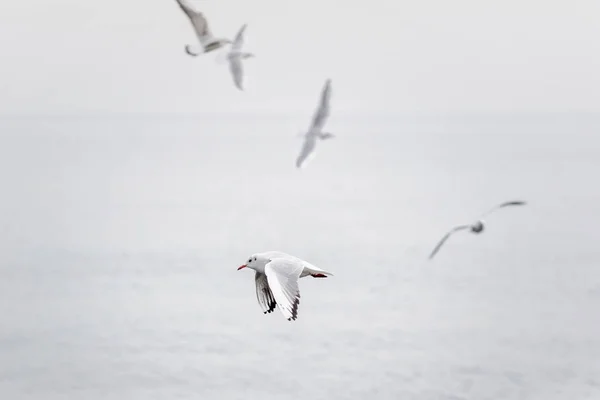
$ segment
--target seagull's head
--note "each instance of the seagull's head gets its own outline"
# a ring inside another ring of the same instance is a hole
[[[263,272],[266,265],[271,260],[266,257],[265,257],[260,254],[255,254],[251,256],[250,256],[246,263],[238,267],[237,269],[240,270],[244,268],[248,268],[252,269],[256,271]]]
[[[471,231],[474,233],[479,233],[483,232],[484,228],[485,228],[483,219],[478,221],[476,221],[471,227]]]
[[[198,48],[196,47],[198,46],[193,46],[188,44],[188,45],[185,46],[185,52],[189,55],[195,57],[202,53],[202,50]]]

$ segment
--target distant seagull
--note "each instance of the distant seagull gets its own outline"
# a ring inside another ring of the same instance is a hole
[[[254,57],[254,54],[246,52],[242,52],[242,47],[244,43],[244,39],[243,35],[247,25],[245,23],[240,29],[235,38],[232,44],[231,49],[227,56],[229,63],[230,69],[234,82],[236,86],[239,90],[243,90],[243,71],[242,60],[247,58]]]
[[[296,257],[276,250],[254,254],[242,265],[237,269],[249,268],[255,270],[255,279],[257,299],[265,314],[273,312],[277,305],[287,321],[297,320],[298,307],[300,300],[300,295],[298,283],[299,278],[310,276],[317,278],[325,278],[332,274]]]
[[[432,259],[442,246],[453,233],[463,230],[470,229],[471,233],[480,234],[484,229],[484,224],[485,222],[482,218],[496,210],[509,206],[519,206],[527,204],[523,201],[509,201],[498,205],[494,207],[482,215],[479,220],[469,225],[464,225],[456,226],[445,235],[436,246],[433,250],[428,259]]]
[[[188,44],[185,47],[186,52],[190,55],[195,57],[203,53],[206,53],[220,48],[232,42],[231,40],[224,38],[215,38],[209,28],[208,23],[202,12],[196,11],[184,0],[176,0],[181,8],[190,20],[195,31],[197,37],[201,45],[201,49],[196,48]]]
[[[301,168],[307,163],[309,159],[313,157],[316,145],[318,139],[324,140],[335,137],[330,133],[321,132],[330,113],[331,81],[331,79],[327,79],[322,90],[320,102],[319,106],[314,115],[309,131],[304,134],[304,143],[300,153],[296,161],[296,167]]]

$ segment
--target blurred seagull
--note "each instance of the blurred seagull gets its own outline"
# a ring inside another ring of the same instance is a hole
[[[209,28],[208,23],[202,12],[196,11],[184,0],[176,0],[179,5],[191,22],[202,48],[200,49],[189,44],[185,46],[185,49],[188,54],[195,57],[203,53],[206,53],[220,48],[228,44],[232,43],[231,40],[224,38],[215,38]]]
[[[243,90],[243,69],[242,60],[249,58],[254,57],[254,54],[247,52],[242,52],[242,47],[244,43],[244,32],[246,28],[246,23],[240,29],[237,34],[232,44],[231,49],[227,55],[227,58],[229,62],[230,69],[234,82],[236,86],[239,90]]]
[[[460,225],[455,227],[446,234],[439,242],[433,250],[428,259],[432,259],[442,246],[448,239],[451,235],[459,231],[470,229],[471,233],[480,234],[484,230],[484,226],[485,222],[482,218],[499,209],[510,206],[521,206],[527,203],[523,201],[509,201],[500,204],[494,207],[482,215],[478,220],[471,224],[467,225]]]
[[[314,155],[317,140],[319,139],[324,140],[335,137],[333,134],[321,132],[330,113],[331,81],[331,79],[327,79],[322,90],[319,106],[313,117],[312,123],[308,131],[304,135],[304,143],[300,153],[296,161],[296,167],[301,169]]]

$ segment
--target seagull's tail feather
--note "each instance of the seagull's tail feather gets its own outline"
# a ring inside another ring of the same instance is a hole
[[[334,138],[335,136],[334,134],[327,132],[323,132],[319,134],[319,138],[323,140],[330,139],[330,138]]]
[[[321,269],[313,266],[312,268],[308,268],[308,271],[310,275],[316,278],[325,278],[329,276],[334,276],[334,274],[330,272]]]

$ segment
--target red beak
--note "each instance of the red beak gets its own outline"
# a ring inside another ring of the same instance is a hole
[[[236,269],[239,270],[240,270],[247,267],[247,265],[245,264],[243,265],[241,265],[241,266]]]

